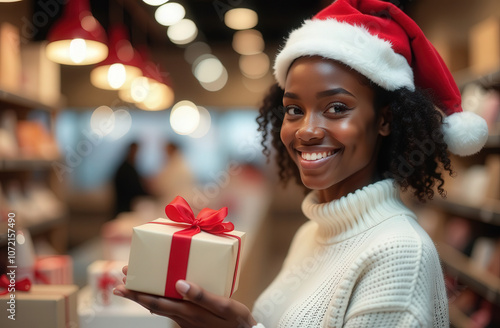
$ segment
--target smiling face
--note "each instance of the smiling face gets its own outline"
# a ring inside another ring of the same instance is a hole
[[[377,114],[373,106],[374,100],[374,92],[362,75],[335,61],[316,57],[302,57],[294,61],[289,70],[286,81],[283,100],[285,115],[281,130],[281,139],[299,170],[302,181],[307,188],[320,190],[321,201],[328,201],[342,197],[372,182],[375,175],[379,144],[382,137],[390,133],[388,122],[385,117],[386,109],[381,110],[382,114]]]

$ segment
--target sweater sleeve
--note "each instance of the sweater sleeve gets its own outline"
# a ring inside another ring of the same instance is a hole
[[[434,245],[428,236],[422,235],[416,231],[413,235],[386,236],[359,258],[360,267],[356,279],[349,300],[349,304],[344,319],[344,327],[449,327],[446,292],[444,288],[443,278],[438,256]],[[332,314],[336,313],[333,308]]]

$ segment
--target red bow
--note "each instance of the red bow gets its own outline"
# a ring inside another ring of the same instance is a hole
[[[29,291],[31,287],[31,282],[29,278],[25,278],[21,280],[16,282],[14,286],[10,285],[10,282],[6,274],[3,274],[0,278],[0,288],[5,289],[4,291],[0,291],[0,295],[4,295],[8,293],[9,291],[9,287],[15,287],[15,291]]]
[[[165,207],[165,212],[169,219],[176,222],[191,224],[191,228],[196,228],[197,232],[204,231],[213,234],[218,234],[233,231],[235,226],[230,222],[222,222],[228,213],[228,207],[223,207],[217,211],[207,208],[202,209],[196,217],[196,219],[193,212],[187,201],[178,195],[172,202]]]
[[[116,277],[110,276],[108,272],[106,272],[99,278],[98,283],[98,289],[101,291],[102,295],[103,303],[104,305],[108,305],[110,301],[109,298],[109,289],[114,287],[117,283]]]

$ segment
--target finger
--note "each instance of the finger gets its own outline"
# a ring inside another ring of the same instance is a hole
[[[113,294],[127,298],[141,305],[149,310],[153,313],[160,315],[167,316],[176,316],[189,317],[189,310],[191,306],[188,302],[184,302],[180,300],[176,300],[139,292],[129,290],[123,285],[117,285],[113,291]]]
[[[178,280],[176,283],[176,290],[187,300],[204,308],[218,316],[222,317],[226,317],[229,306],[231,302],[231,299],[219,296],[209,292],[203,289],[196,284],[182,280]]]
[[[122,269],[123,274],[126,275],[127,275],[128,269],[128,265],[125,265]]]

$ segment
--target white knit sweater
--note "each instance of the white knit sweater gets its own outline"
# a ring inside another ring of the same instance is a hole
[[[259,298],[254,307],[253,314],[255,319],[267,328],[320,327],[362,327],[379,328],[402,327],[449,327],[447,299],[442,271],[436,249],[431,239],[416,221],[415,215],[402,203],[392,180],[382,180],[330,203],[319,203],[316,192],[310,193],[303,201],[302,210],[310,220],[301,227],[294,238],[280,273]]]

